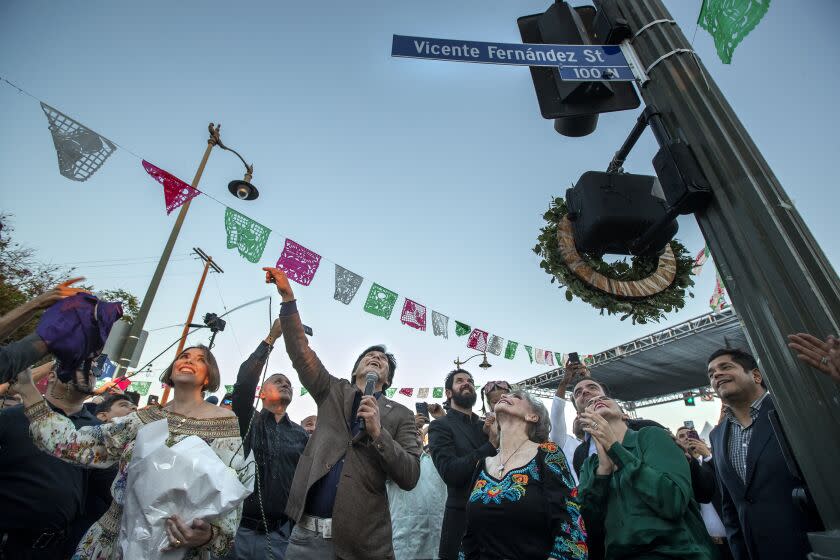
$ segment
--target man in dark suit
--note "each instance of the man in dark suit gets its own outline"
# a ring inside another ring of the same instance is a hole
[[[469,494],[471,478],[478,462],[489,456],[495,455],[498,439],[497,430],[488,430],[495,438],[491,442],[484,430],[484,422],[471,411],[477,399],[473,378],[467,370],[457,369],[448,374],[445,381],[445,388],[450,410],[447,415],[431,423],[429,427],[429,447],[433,462],[441,477],[447,485],[447,496],[439,547],[439,555],[442,560],[456,560],[458,556],[462,538],[466,528],[466,506]]]
[[[287,352],[302,384],[318,405],[318,427],[308,442],[295,472],[286,507],[286,515],[296,523],[289,538],[286,557],[298,560],[321,560],[332,558],[352,560],[393,559],[392,532],[385,481],[389,479],[405,490],[412,490],[419,480],[421,451],[413,413],[403,406],[386,398],[382,393],[392,383],[396,365],[394,357],[381,346],[368,347],[358,358],[352,369],[352,382],[330,375],[308,344],[288,279],[280,269],[266,268],[266,281],[275,283],[282,298],[280,320]],[[363,395],[368,372],[377,375],[373,395]]]
[[[702,518],[712,540],[718,550],[719,560],[733,560],[726,536],[726,532],[721,519],[721,499],[711,450],[702,439],[694,438],[694,427],[681,426],[676,432],[675,441],[685,452],[691,471],[691,482],[695,500],[699,505]]]
[[[790,473],[768,416],[775,408],[772,396],[768,393],[755,359],[746,352],[736,349],[721,349],[712,354],[708,362],[708,373],[711,384],[727,407],[724,419],[710,434],[716,471],[722,499],[722,518],[732,553],[736,560],[803,560],[810,549],[806,535],[808,524],[805,516],[792,501],[792,491],[803,484]]]

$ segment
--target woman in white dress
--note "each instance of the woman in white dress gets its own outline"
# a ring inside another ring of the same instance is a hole
[[[138,431],[146,424],[167,418],[169,437],[166,444],[171,446],[192,434],[202,438],[225,464],[229,464],[244,476],[244,459],[237,419],[232,411],[206,403],[203,398],[204,391],[214,392],[220,385],[220,370],[212,353],[204,345],[184,349],[161,377],[161,381],[174,387],[174,399],[164,407],[148,406],[112,423],[76,429],[69,419],[52,411],[33,384],[28,372],[20,374],[14,388],[22,397],[26,414],[30,421],[30,432],[36,445],[62,460],[85,467],[106,468],[118,463],[119,469],[112,486],[113,501],[109,510],[90,528],[76,548],[72,560],[121,560],[117,539],[123,513],[128,468]],[[230,547],[241,516],[241,506],[220,518],[184,520],[175,515],[166,521],[166,531],[170,548],[186,548],[185,560],[194,560],[225,555]],[[140,513],[127,511],[126,516]]]

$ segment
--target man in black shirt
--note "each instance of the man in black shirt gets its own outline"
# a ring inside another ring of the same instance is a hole
[[[484,422],[471,411],[477,398],[472,375],[461,368],[448,373],[445,382],[446,395],[449,403],[449,411],[447,415],[431,423],[429,427],[429,446],[434,465],[447,486],[447,498],[440,540],[439,555],[442,560],[456,560],[458,556],[462,538],[466,528],[466,505],[470,490],[469,486],[473,473],[478,462],[497,453],[498,435],[497,430],[489,430],[494,440],[490,441],[484,430]]]
[[[266,547],[270,547],[273,558],[280,560],[284,558],[293,523],[284,514],[289,491],[298,461],[308,441],[308,435],[301,426],[291,421],[286,410],[292,399],[292,387],[288,378],[279,372],[269,376],[263,384],[260,393],[263,409],[254,414],[253,399],[261,373],[275,341],[282,334],[279,318],[274,323],[267,338],[261,342],[252,355],[241,365],[232,395],[232,408],[238,418],[246,455],[252,450],[258,467],[258,478],[254,491],[245,501],[241,523],[236,535],[233,551],[229,557],[233,560],[247,560],[267,557]]]
[[[111,502],[110,487],[117,469],[89,470],[69,464],[39,450],[33,443],[29,433],[29,423],[23,412],[23,405],[18,405],[0,410],[0,523],[0,559],[5,560],[55,560],[68,558],[85,532]],[[54,373],[50,373],[45,399],[53,410],[68,417],[77,428],[102,423],[82,404],[89,395],[79,390],[75,382],[61,383]],[[90,386],[95,382],[91,375]]]

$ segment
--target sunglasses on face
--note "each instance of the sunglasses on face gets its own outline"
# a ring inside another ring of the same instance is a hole
[[[483,388],[484,393],[488,393],[493,391],[497,389],[501,389],[507,391],[511,390],[510,384],[506,381],[491,381],[487,382]]]

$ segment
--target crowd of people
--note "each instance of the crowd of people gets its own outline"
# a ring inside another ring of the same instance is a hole
[[[332,375],[309,346],[292,289],[282,270],[266,268],[266,281],[274,284],[283,300],[278,319],[239,370],[232,392],[218,401],[205,398],[220,387],[221,373],[211,349],[200,345],[181,350],[160,380],[175,390],[171,402],[138,409],[135,400],[120,392],[91,399],[96,380],[91,364],[98,349],[78,330],[111,322],[100,314],[106,309],[67,282],[0,318],[0,340],[42,311],[50,326],[0,348],[0,560],[123,560],[126,540],[148,538],[137,533],[137,520],[154,517],[132,492],[132,484],[144,476],[147,434],[162,420],[171,449],[195,435],[252,492],[212,515],[188,516],[174,509],[154,518],[163,537],[160,554],[177,551],[177,558],[212,560],[433,559],[684,559],[788,560],[805,558],[809,550],[807,532],[821,529],[803,481],[786,461],[784,437],[758,362],[742,349],[720,348],[706,363],[709,383],[723,403],[720,420],[705,442],[689,424],[672,431],[654,421],[632,418],[583,364],[570,360],[549,410],[540,400],[505,381],[489,381],[478,391],[470,371],[459,368],[442,375],[446,401],[413,411],[387,397],[398,363],[383,344],[364,349],[345,375]],[[840,340],[796,333],[789,346],[804,363],[840,382]],[[317,404],[317,414],[295,422],[287,412],[296,390],[288,374],[267,371],[267,359],[281,339],[300,382]],[[193,482],[189,476],[171,482],[188,495]],[[565,420],[568,405],[576,416],[569,433]],[[480,397],[482,415],[473,412]],[[253,400],[262,378],[258,405]],[[44,392],[34,383],[46,379]]]

